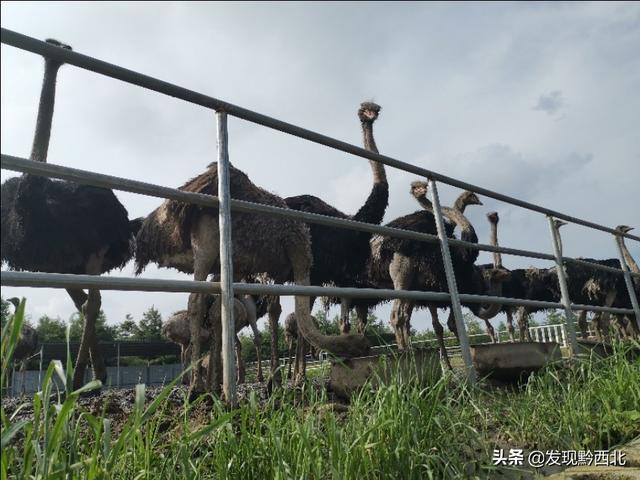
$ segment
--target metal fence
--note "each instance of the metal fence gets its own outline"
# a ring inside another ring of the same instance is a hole
[[[71,287],[146,291],[222,293],[223,343],[223,390],[228,401],[235,402],[235,376],[233,356],[233,315],[229,305],[234,294],[300,295],[445,301],[451,304],[459,334],[460,345],[469,382],[476,381],[460,303],[496,303],[544,308],[565,308],[569,343],[575,351],[576,342],[574,310],[606,311],[611,313],[633,315],[640,323],[640,312],[631,277],[640,275],[630,272],[617,242],[622,270],[562,256],[559,245],[560,235],[552,220],[559,219],[640,242],[639,237],[536,205],[437,173],[396,159],[367,150],[197,92],[144,75],[73,51],[66,50],[4,28],[0,31],[2,43],[186,101],[217,111],[219,197],[192,193],[143,182],[33,161],[2,154],[1,167],[6,169],[199,205],[219,208],[221,241],[220,248],[221,282],[207,282],[127,278],[21,272],[2,272],[1,283],[6,286],[20,286],[66,288]],[[348,153],[428,178],[438,236],[230,199],[228,181],[229,169],[227,115],[242,119]],[[232,283],[232,271],[230,219],[231,211],[280,216],[336,227],[440,244],[449,293],[399,290],[342,288],[292,285]],[[437,181],[546,215],[549,221],[554,254],[550,254],[481,244],[474,244],[447,237],[439,199]],[[562,296],[562,302],[542,302],[529,300],[462,294],[458,292],[451,262],[450,245],[554,261],[556,265]],[[610,308],[599,306],[571,304],[563,264],[572,262],[595,269],[616,272],[624,276],[633,309]]]

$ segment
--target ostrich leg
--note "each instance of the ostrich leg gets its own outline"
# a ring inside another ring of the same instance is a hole
[[[406,346],[406,348],[409,348],[411,344],[411,325],[410,321],[412,316],[412,313],[415,305],[414,302],[406,301],[402,303],[401,311],[401,315],[405,318],[402,321],[403,326],[402,330],[404,338],[404,343]]]
[[[262,362],[261,357],[261,348],[262,346],[261,335],[258,329],[255,319],[249,319],[250,326],[254,335],[254,343],[258,365],[257,366],[257,382],[263,382]]]
[[[513,321],[513,316],[512,309],[508,308],[506,311],[508,333],[509,333],[510,342],[515,342],[515,333]]]
[[[208,215],[203,215],[192,230],[191,237],[191,243],[193,251],[194,281],[206,281],[212,267],[219,258],[219,234],[218,219]],[[207,314],[206,303],[206,294],[191,293],[188,302],[188,313],[191,343],[191,362],[193,366],[190,388],[191,396],[204,392],[205,386],[202,369],[201,332],[204,318]],[[221,354],[214,350],[219,338],[221,346],[221,333],[215,335],[217,329],[221,327],[221,314],[213,315],[212,326],[214,337],[211,350],[210,369],[214,373],[210,376],[214,377],[221,360]],[[218,296],[215,309],[222,303]],[[219,387],[214,383],[213,387],[216,391]]]
[[[395,290],[409,290],[413,279],[414,270],[408,257],[395,253],[389,265],[389,272]],[[391,322],[396,338],[398,349],[404,350],[408,347],[406,325],[407,317],[407,309],[404,305],[408,302],[400,299],[396,299],[393,304],[391,316]]]
[[[279,326],[279,320],[282,310],[278,297],[274,297],[269,300],[268,309],[268,314],[271,339],[271,357],[270,361],[271,365],[271,371],[272,381],[277,384],[281,384],[281,376],[279,368],[278,332]]]
[[[309,348],[309,344],[302,335],[298,335],[295,358],[294,375],[294,385],[301,385],[304,381],[306,374],[306,353]]]
[[[87,302],[83,307],[84,317],[85,323],[82,335],[73,378],[73,386],[74,390],[80,388],[84,383],[84,377],[86,368],[89,358],[90,351],[93,345],[97,344],[96,324],[97,315],[99,311],[100,301],[100,295],[98,290],[90,288]],[[94,364],[94,376],[97,376],[99,367]],[[100,356],[94,354],[95,361],[99,361]]]
[[[351,298],[342,298],[340,303],[341,307],[341,310],[339,322],[339,329],[341,334],[348,334],[351,328],[350,323],[350,314],[352,302]]]
[[[357,326],[358,333],[363,334],[365,333],[366,328],[368,321],[368,307],[361,305],[356,306]]]
[[[447,321],[447,325],[450,331],[454,333],[455,336],[459,343],[459,339],[457,327],[455,320],[455,317],[452,309],[449,310],[449,315]]]
[[[438,316],[437,308],[434,306],[428,306],[432,319],[432,324],[434,331],[436,334],[440,350],[441,361],[443,361],[448,369],[452,371],[452,367],[449,360],[444,340],[444,332],[442,327],[439,321]]]
[[[210,358],[208,376],[209,387],[214,394],[219,395],[222,393],[223,372],[222,357],[222,324],[221,315],[215,315],[212,321],[212,337],[210,347]],[[221,309],[221,300],[219,296],[215,306],[217,309]]]
[[[87,337],[83,337],[82,347],[83,342],[88,341],[87,347],[88,351],[83,361],[77,361],[76,370],[78,370],[77,377],[74,374],[74,388],[79,388],[82,384],[88,356],[90,356],[94,377],[105,384],[107,377],[104,360],[99,350],[97,335],[94,327],[94,334]],[[93,295],[90,289],[88,296],[82,289],[67,289],[67,291],[77,309],[85,316],[85,328],[89,321],[88,316],[95,315],[94,326],[97,319],[101,304],[101,296],[99,290],[94,290]],[[90,308],[88,302],[91,299],[92,304]],[[76,387],[76,382],[80,385]]]
[[[288,365],[288,369],[287,378],[289,379],[293,378],[291,377],[292,371],[292,363],[293,343],[293,337],[290,337],[286,340],[288,340],[288,362],[287,360]]]
[[[488,334],[492,343],[497,343],[496,333],[494,328],[489,321],[490,320],[484,319],[487,331]]]
[[[104,385],[107,380],[107,373],[104,358],[99,349],[96,327],[98,315],[99,315],[101,304],[101,295],[99,290],[95,289],[89,289],[87,304],[87,310],[86,325],[90,322],[92,323],[93,334],[90,338],[89,351],[93,372],[94,379],[100,380]]]
[[[83,290],[79,289],[65,289],[71,298],[78,311],[82,314],[84,304],[85,304],[88,298],[87,294]]]
[[[242,357],[242,346],[238,335],[236,335],[235,338],[236,362],[237,368],[237,383],[241,384],[245,383],[246,372],[245,365],[244,361]]]
[[[578,315],[578,319],[577,322],[583,339],[588,339],[587,318],[586,320],[587,315],[587,311],[585,310],[581,310]]]
[[[519,329],[520,337],[520,341],[523,342],[527,341],[530,342],[532,341],[528,326],[528,319],[529,313],[526,307],[518,307],[518,316],[517,320]]]
[[[77,389],[81,387],[84,381],[84,375],[89,355],[88,344],[84,340],[84,336],[83,334],[81,341],[75,365],[73,381],[73,390]],[[67,291],[78,311],[84,316],[85,307],[84,306],[88,298],[87,294],[82,289],[67,289]]]

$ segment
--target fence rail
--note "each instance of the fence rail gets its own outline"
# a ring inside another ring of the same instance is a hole
[[[640,241],[640,237],[568,215],[505,195],[376,153],[191,90],[69,50],[2,28],[1,41],[6,44],[208,108],[218,112],[218,143],[219,197],[195,194],[147,183],[59,166],[45,164],[2,154],[2,168],[175,200],[219,209],[221,237],[220,248],[223,288],[218,283],[187,281],[171,281],[14,272],[2,272],[2,285],[52,287],[63,288],[71,286],[84,288],[91,286],[108,289],[155,291],[223,292],[223,304],[230,302],[233,292],[240,293],[311,295],[326,295],[344,297],[371,297],[446,301],[452,303],[468,377],[473,383],[474,374],[459,303],[498,303],[546,308],[565,308],[570,332],[573,332],[572,310],[586,310],[635,315],[640,328],[640,311],[631,278],[640,274],[630,273],[624,257],[619,251],[621,270],[562,256],[557,247],[560,232],[554,231],[552,219],[559,219],[615,235],[616,240],[621,237]],[[348,153],[428,178],[439,236],[425,234],[230,199],[223,179],[229,176],[226,119],[227,114]],[[230,225],[230,210],[290,217],[308,222],[440,244],[450,293],[368,289],[339,288],[231,283],[230,233],[226,227]],[[470,243],[447,238],[442,227],[442,213],[437,195],[436,181],[475,192],[482,195],[546,215],[552,224],[553,255],[537,252]],[[555,261],[563,293],[561,303],[459,294],[450,261],[449,245]],[[562,266],[568,262],[624,275],[632,309],[570,304]],[[224,365],[223,385],[227,401],[235,402],[235,378],[230,367],[232,334],[223,337]],[[233,332],[233,310],[223,308],[223,332]],[[576,350],[575,335],[570,335],[572,350]]]
[[[181,87],[71,50],[61,49],[50,44],[2,27],[0,38],[2,43],[107,76],[217,111],[225,112],[229,115],[255,123],[335,149],[374,161],[466,190],[470,190],[482,195],[546,215],[638,241],[640,237],[627,233],[622,234],[614,229],[533,204],[420,167],[377,153],[371,152],[362,148],[274,118],[259,113],[210,96]]]

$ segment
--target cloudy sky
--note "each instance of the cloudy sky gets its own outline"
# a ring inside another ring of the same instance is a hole
[[[630,3],[431,4],[413,3],[271,4],[163,3],[2,3],[2,26],[40,39],[53,37],[84,53],[358,145],[362,142],[356,111],[360,101],[372,99],[384,107],[374,128],[379,150],[387,155],[610,227],[622,223],[640,227],[638,199],[640,172],[640,4]],[[60,70],[49,162],[176,187],[203,170],[215,157],[215,117],[211,111],[69,66]],[[230,119],[230,160],[259,185],[282,196],[315,194],[347,213],[355,212],[370,191],[371,177],[367,161],[236,119]],[[29,157],[43,67],[41,57],[2,45],[1,138],[3,153]],[[485,213],[495,209],[501,214],[500,243],[506,246],[550,252],[547,222],[543,216],[486,198],[483,206],[467,210],[482,242],[489,240]],[[165,316],[187,304],[185,294],[103,292],[103,308],[112,323],[130,313],[136,318],[153,303]],[[562,230],[566,255],[605,258],[616,256],[614,241],[609,235],[569,225]],[[47,314],[67,318],[74,307],[64,291],[2,288],[3,297],[26,296],[32,319]],[[390,202],[385,221],[417,209],[407,190],[415,176],[389,168]],[[132,218],[147,214],[160,203],[157,199],[117,192]],[[150,278],[186,278],[174,272],[148,267],[143,276]],[[504,257],[505,266],[549,265],[518,257]],[[442,185],[443,203],[451,204],[460,191]],[[420,330],[430,323],[425,312],[417,312],[412,323]],[[633,255],[640,256],[639,244],[628,241]],[[130,265],[114,275],[132,275]],[[2,170],[2,181],[15,174]],[[389,309],[378,310],[387,318]]]

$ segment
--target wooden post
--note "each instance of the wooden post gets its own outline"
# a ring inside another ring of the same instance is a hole
[[[218,163],[219,228],[220,232],[220,266],[222,339],[223,389],[225,399],[231,406],[235,406],[237,402],[236,393],[236,375],[234,346],[235,338],[235,331],[233,305],[234,294],[233,289],[233,274],[231,224],[230,199],[227,114],[221,110],[216,113],[217,119],[217,127],[218,141],[217,145]]]

